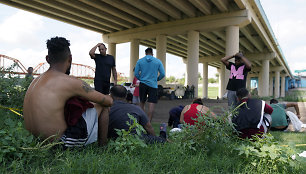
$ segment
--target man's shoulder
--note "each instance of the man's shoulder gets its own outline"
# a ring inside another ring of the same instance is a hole
[[[114,56],[110,55],[111,54],[106,54],[105,58],[106,57],[114,59]]]

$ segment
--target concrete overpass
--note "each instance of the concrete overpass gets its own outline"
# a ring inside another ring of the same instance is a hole
[[[229,72],[219,60],[226,55],[232,55],[241,50],[252,63],[253,67],[247,80],[247,84],[250,85],[250,77],[258,77],[259,81],[258,90],[260,96],[269,96],[273,95],[277,98],[285,95],[285,77],[292,77],[291,71],[269,24],[259,0],[42,0],[0,0],[1,3],[61,21],[101,33],[104,43],[108,43],[108,52],[116,57],[116,44],[127,42],[131,43],[130,58],[130,77],[133,78],[132,71],[134,66],[139,58],[139,45],[142,45],[155,48],[158,57],[166,66],[166,53],[170,53],[182,58],[187,67],[177,67],[180,68],[186,68],[187,74],[187,84],[190,86],[194,84],[197,97],[198,75],[198,65],[200,62],[203,66],[203,95],[207,98],[208,80],[208,66],[212,66],[218,69],[220,79],[219,96],[223,96],[229,76]]]

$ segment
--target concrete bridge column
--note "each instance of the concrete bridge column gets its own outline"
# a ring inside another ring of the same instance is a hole
[[[262,96],[262,85],[261,87],[262,81],[262,72],[260,71],[258,75],[258,85],[257,83],[258,96]]]
[[[226,85],[225,82],[225,70],[226,72],[225,64],[224,66],[222,62],[219,70],[218,68],[219,78],[219,90],[218,94],[221,99],[223,97],[225,93],[227,83]]]
[[[203,65],[203,98],[208,98],[208,62],[204,62]]]
[[[261,76],[260,87],[261,94],[260,96],[264,97],[269,96],[269,60],[262,60],[262,65]]]
[[[239,26],[229,26],[227,27],[226,28],[226,41],[225,56],[233,55],[239,52]],[[219,94],[221,97],[225,94],[226,88],[227,83],[228,83],[230,71],[226,70],[224,65],[222,63],[221,67],[221,71],[223,71],[220,75],[221,80]]]
[[[115,58],[116,61],[116,43],[110,43],[108,44],[107,53],[111,55]]]
[[[287,76],[283,75],[281,77],[281,97],[285,97],[285,77]]]
[[[246,82],[246,87],[250,92],[251,86],[251,78],[248,74]]]
[[[188,60],[183,58],[182,57],[183,62],[185,65],[185,70],[184,77],[185,79],[184,86],[187,86],[187,78],[188,80],[187,69],[188,69],[187,64]]]
[[[140,41],[137,39],[133,39],[130,43],[130,67],[129,78],[129,82],[132,82],[134,77],[134,74],[133,69],[135,66],[139,58],[139,45]]]
[[[274,85],[275,83],[274,90],[274,98],[279,98],[280,94],[280,71],[275,71],[275,81]]]
[[[188,39],[187,60],[188,58],[187,65],[187,76],[188,74],[187,84],[191,87],[193,84],[195,88],[194,97],[197,97],[198,95],[198,71],[199,53],[199,32],[195,31],[188,31]]]
[[[222,70],[222,68],[226,68],[225,67],[222,63],[220,69],[217,69],[219,76],[219,83],[218,94],[219,98],[222,98],[224,94],[222,96],[222,82],[221,84],[222,80],[224,81],[224,72],[226,71]],[[224,86],[224,82],[223,83]]]
[[[273,96],[273,78],[272,74],[270,74],[269,83],[269,96]]]
[[[116,43],[108,43],[107,54],[109,54],[113,56],[115,60],[116,63]],[[113,74],[111,72],[111,77],[110,82],[114,83],[112,82],[114,82],[113,78]]]
[[[165,70],[165,75],[166,73],[166,53],[167,43],[167,39],[166,35],[158,35],[156,39],[156,57],[161,60],[161,61],[163,65]],[[159,84],[164,85],[166,84],[166,77],[164,77],[159,83]]]

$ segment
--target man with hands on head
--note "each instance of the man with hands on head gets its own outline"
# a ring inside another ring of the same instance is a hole
[[[226,89],[228,90],[227,94],[228,102],[228,106],[233,107],[237,105],[238,99],[237,101],[236,91],[242,88],[246,88],[246,84],[247,74],[251,69],[251,63],[243,54],[239,52],[234,55],[228,56],[225,57],[221,59],[221,61],[226,67],[230,72],[229,80]],[[235,63],[229,62],[230,58],[231,59],[235,57]]]
[[[110,83],[111,71],[114,79],[114,83],[116,86],[117,82],[117,74],[114,56],[106,54],[106,50],[107,50],[106,46],[102,43],[99,43],[91,49],[89,53],[90,57],[94,60],[96,64],[96,68],[94,81],[95,89],[96,90],[104,94],[109,94],[110,87]],[[99,49],[100,54],[95,54],[95,52],[98,47]]]

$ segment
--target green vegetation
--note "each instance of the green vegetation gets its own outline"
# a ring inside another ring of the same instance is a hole
[[[285,97],[282,97],[278,99],[279,101],[296,102],[306,102],[306,91],[296,91],[292,90],[287,92]],[[262,100],[267,101],[271,100],[273,97],[274,96],[264,97],[259,97],[257,93],[258,92],[251,91],[251,93],[254,98],[258,98]]]
[[[291,92],[287,93],[286,97],[282,98],[283,101],[298,102],[306,102],[306,91],[289,91]]]
[[[208,87],[208,98],[211,99],[216,99],[218,95],[218,87]],[[203,97],[203,89],[202,91],[203,87],[201,85],[198,89],[198,95],[199,97]]]
[[[24,128],[23,119],[7,109],[0,108],[0,173],[303,173],[306,169],[305,161],[298,156],[295,161],[291,159],[291,155],[298,153],[306,149],[305,145],[297,148],[293,144],[306,144],[306,135],[302,133],[273,133],[274,138],[268,135],[265,139],[261,139],[256,141],[240,140],[234,135],[233,125],[226,121],[229,113],[225,113],[218,116],[216,120],[200,114],[196,126],[190,126],[180,133],[173,133],[169,135],[170,143],[150,145],[146,145],[141,142],[134,136],[129,136],[128,131],[117,130],[121,133],[119,139],[110,142],[107,147],[98,147],[97,142],[84,148],[79,148],[64,150],[54,147],[55,143],[51,144],[38,140],[28,133]],[[1,93],[0,106],[21,108],[26,87],[28,86],[21,86],[17,79],[0,77],[0,88],[8,90]],[[134,121],[132,125],[139,133],[142,131],[138,124]],[[153,124],[157,133],[159,129],[159,124]],[[13,95],[12,90],[17,90],[18,97]],[[280,145],[291,145],[288,147],[284,147]]]

